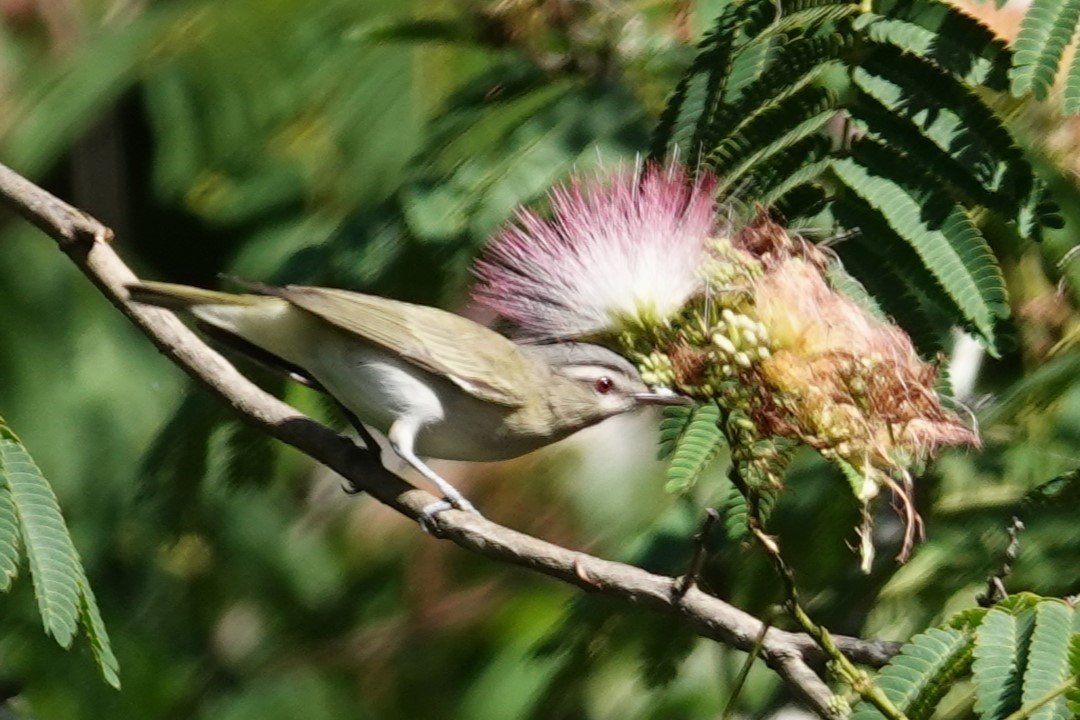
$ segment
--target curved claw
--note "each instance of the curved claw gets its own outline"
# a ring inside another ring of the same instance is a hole
[[[429,504],[422,508],[417,519],[421,528],[425,533],[435,536],[439,535],[435,521],[436,515],[447,510],[456,509],[471,513],[479,517],[484,517],[470,502],[463,497],[459,496],[455,498],[445,498]]]
[[[435,524],[435,515],[450,509],[454,507],[451,503],[444,499],[429,504],[422,509],[417,519],[422,530],[426,533],[438,537],[437,528]]]

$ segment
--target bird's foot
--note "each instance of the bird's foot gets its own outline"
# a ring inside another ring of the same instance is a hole
[[[435,516],[447,510],[456,509],[468,512],[482,518],[484,516],[466,499],[459,494],[454,497],[448,497],[429,504],[422,508],[417,519],[423,531],[434,536],[438,536],[437,526],[435,522]]]

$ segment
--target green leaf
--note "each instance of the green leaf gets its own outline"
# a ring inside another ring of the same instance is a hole
[[[797,189],[809,186],[831,165],[828,156],[830,140],[822,135],[813,135],[797,142],[756,165],[747,173],[739,192],[740,201],[746,203],[759,203],[767,209],[777,205],[782,198]]]
[[[972,163],[973,158],[963,138],[950,135],[940,144],[932,137],[924,133],[924,125],[890,108],[896,106],[895,97],[883,97],[890,105],[883,104],[878,98],[889,93],[873,94],[854,89],[850,111],[856,127],[869,133],[880,141],[887,144],[933,174],[938,182],[950,188],[969,204],[983,204],[1007,217],[1015,217],[1020,211],[1020,198],[1007,197],[999,188],[1001,173],[994,169],[1002,166],[998,161]],[[861,83],[875,90],[894,87],[887,82],[856,73],[856,78],[867,82]],[[940,125],[940,118],[950,116],[947,110],[932,113]]]
[[[972,607],[961,611],[948,620],[946,625],[954,629],[973,632],[982,622],[989,610],[982,607]]]
[[[1026,609],[1015,615],[995,607],[989,611],[976,631],[975,660],[972,667],[975,684],[975,711],[986,720],[996,720],[1005,717],[1021,707],[1022,701],[1022,674],[1027,652],[1027,645],[1034,623],[1035,613],[1033,609]]]
[[[13,498],[10,489],[6,483],[0,483],[0,591],[6,592],[10,589],[14,580],[17,576],[20,559],[20,529]]]
[[[76,550],[64,522],[54,493],[27,451],[0,420],[0,551],[3,550],[3,533],[16,529],[21,537],[12,539],[16,563],[18,540],[25,547],[40,614],[46,631],[64,648],[70,648],[79,624],[85,629],[96,661],[106,681],[115,688],[120,688],[118,661],[112,651],[106,629]],[[6,578],[4,591],[11,585],[11,576]]]
[[[887,316],[873,296],[869,294],[864,286],[850,274],[846,270],[841,263],[833,261],[829,263],[825,270],[826,277],[830,286],[850,299],[871,316],[883,322],[887,321]]]
[[[81,623],[90,643],[91,650],[106,682],[118,691],[122,687],[119,675],[119,663],[112,650],[111,645],[104,622],[101,616],[94,593],[80,565],[79,584],[81,596],[80,615]]]
[[[721,179],[716,191],[719,196],[727,195],[737,190],[745,175],[774,155],[819,132],[835,115],[837,99],[832,92],[824,88],[809,85],[776,104],[768,106],[746,118],[731,136],[709,151],[703,165],[715,169]]]
[[[662,418],[659,427],[659,446],[657,460],[665,460],[673,453],[681,436],[692,418],[696,406],[681,405],[663,407]]]
[[[881,173],[884,162],[878,162],[870,155],[874,169],[863,166],[854,157],[834,161],[833,169],[848,188],[882,215],[899,236],[916,251],[925,269],[935,280],[951,301],[965,323],[978,332],[993,351],[995,340],[995,322],[1008,312],[1003,279],[995,258],[983,238],[962,208],[944,198],[933,198],[943,205],[941,218],[927,218],[927,200],[920,202],[919,189],[904,185]],[[869,147],[865,142],[859,146]]]
[[[1080,14],[1080,0],[1034,0],[1024,17],[1015,44],[1015,57],[1010,75],[1012,95],[1019,97],[1029,92],[1038,100],[1044,100],[1053,84],[1064,49],[1074,35]]]
[[[677,441],[667,472],[666,490],[673,493],[686,491],[693,485],[724,445],[725,439],[722,431],[719,426],[720,410],[716,403],[709,403],[694,407]]]
[[[1000,91],[1007,89],[1007,73],[1011,58],[1011,52],[1005,42],[990,28],[980,20],[950,4],[939,0],[880,0],[875,4],[874,13],[865,14],[855,26],[864,29],[868,37],[881,42],[885,42],[924,58],[973,86],[982,85]]]
[[[931,64],[891,46],[876,46],[863,64],[852,73],[853,82],[889,110],[910,124],[982,185],[986,192],[1009,204],[1006,212],[1010,218],[1017,214],[1019,205],[1029,196],[1037,184],[1030,165],[1002,122],[972,88]],[[929,169],[937,171],[932,160],[915,155],[908,161],[929,165]]]
[[[227,424],[225,443],[225,481],[235,487],[248,487],[265,488],[273,480],[279,446],[272,436],[245,423],[235,422]]]
[[[710,149],[717,143],[730,136],[753,114],[781,102],[807,87],[819,83],[823,75],[838,65],[834,62],[853,42],[848,36],[838,33],[832,33],[823,37],[804,38],[788,42],[778,49],[766,75],[756,80],[740,91],[736,97],[716,107],[703,139],[703,148]]]
[[[734,541],[743,540],[749,533],[748,518],[748,504],[746,499],[733,483],[728,483],[728,493],[722,505],[724,513],[724,524],[725,534],[728,539]],[[762,522],[767,520],[775,504],[778,492],[774,487],[768,486],[757,487],[759,510]]]
[[[1022,701],[1025,706],[1032,704],[1061,687],[1071,676],[1069,653],[1074,610],[1062,601],[1046,599],[1035,607],[1035,624],[1031,639],[1027,667],[1024,673]],[[1067,720],[1066,699],[1062,695],[1041,706],[1029,716],[1031,720]]]
[[[1070,671],[1074,677],[1080,677],[1080,633],[1073,632],[1070,637],[1069,648],[1069,665]],[[1080,682],[1066,693],[1066,700],[1068,709],[1074,718],[1080,715]]]
[[[139,475],[140,479],[139,498],[153,506],[163,527],[177,531],[194,503],[198,501],[200,488],[204,485],[209,467],[208,459],[211,437],[215,429],[223,420],[224,412],[220,404],[206,392],[193,387],[159,433],[142,460]]]
[[[841,458],[837,458],[834,463],[841,471],[852,492],[853,497],[859,500],[865,501],[867,477],[865,473]]]
[[[1064,111],[1068,114],[1075,114],[1080,112],[1080,53],[1074,53],[1068,69],[1064,90]]]
[[[973,638],[970,634],[954,628],[932,628],[911,639],[901,650],[873,679],[893,704],[912,720],[930,717],[936,705],[958,678],[966,673],[972,662]],[[865,700],[857,706],[852,720],[876,720],[885,716]]]
[[[864,11],[860,5],[842,0],[815,0],[811,2],[803,0],[784,4],[779,15],[768,29],[770,33],[783,37],[793,33],[803,35],[823,28],[831,30],[844,25],[848,19]]]
[[[67,531],[54,493],[25,449],[15,441],[3,437],[0,441],[0,477],[9,489],[22,534],[40,612],[47,633],[52,635],[61,646],[69,648],[77,631],[80,601],[78,557]]]
[[[18,569],[21,558],[20,547],[20,538],[21,532],[11,491],[6,482],[0,482],[0,591],[5,592],[9,590],[18,573]],[[0,439],[5,439],[18,443],[18,439],[2,417],[0,417]]]
[[[702,41],[692,65],[679,82],[668,101],[654,132],[649,157],[654,162],[662,161],[675,149],[681,157],[695,158],[703,151],[702,140],[728,80],[737,44],[755,36],[773,21],[776,7],[767,0],[728,3],[717,19],[712,30]]]
[[[881,214],[860,198],[847,196],[839,199],[832,206],[833,215],[841,225],[857,232],[855,237],[839,245],[838,250],[846,269],[862,283],[883,308],[910,336],[922,355],[931,356],[945,347],[946,329],[954,322],[951,302],[942,289],[924,268],[917,254],[893,229]]]

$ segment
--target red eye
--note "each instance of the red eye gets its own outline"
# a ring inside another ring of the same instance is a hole
[[[605,394],[611,391],[614,386],[614,382],[608,377],[602,376],[595,381],[595,388],[600,394]]]

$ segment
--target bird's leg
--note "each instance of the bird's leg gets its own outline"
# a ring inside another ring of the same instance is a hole
[[[305,370],[286,361],[239,337],[205,322],[197,321],[196,324],[203,333],[219,344],[238,352],[254,363],[289,380],[304,385],[329,397],[343,413],[363,441],[366,449],[382,464],[380,447],[370,432],[353,412],[330,393]],[[223,277],[251,289],[262,291],[269,287],[246,282],[229,276]],[[360,494],[361,490],[351,483],[343,486],[345,492],[351,495]]]
[[[478,515],[481,515],[476,509],[458,490],[432,470],[414,453],[413,446],[417,430],[416,424],[403,418],[394,423],[386,435],[394,452],[418,472],[435,485],[444,494],[444,500],[432,503],[422,509],[419,522],[426,529],[433,527],[432,520],[436,514],[452,507]]]
[[[375,458],[379,463],[385,467],[381,457],[381,448],[371,433],[363,423],[359,420],[358,416],[342,403],[329,394],[328,397],[331,397],[356,431],[363,442],[365,447]],[[352,495],[359,494],[363,491],[355,487],[355,485],[350,484],[342,487],[346,493]]]

